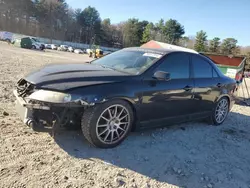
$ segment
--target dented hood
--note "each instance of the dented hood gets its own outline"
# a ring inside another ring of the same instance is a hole
[[[131,77],[131,75],[106,68],[97,65],[87,64],[58,64],[56,65],[52,65],[46,66],[27,75],[24,79],[29,82],[33,84],[38,88],[46,89],[61,90],[63,91],[79,87],[101,84],[120,82],[125,80],[129,77]]]

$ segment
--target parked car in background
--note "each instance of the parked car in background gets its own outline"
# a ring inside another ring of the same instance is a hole
[[[53,50],[57,50],[58,46],[59,45],[53,44],[51,46],[52,51]]]
[[[32,43],[32,49],[36,49],[43,50],[45,49],[45,44],[41,42],[36,38],[32,37],[28,37],[31,39]]]
[[[60,46],[56,49],[59,51],[64,51],[62,47]]]
[[[64,49],[60,46],[56,49],[59,51],[64,51]]]
[[[8,43],[14,42],[12,41],[13,37],[13,33],[5,31],[0,31],[0,40],[2,41],[4,41]]]
[[[211,60],[205,56],[197,53],[180,50],[168,49],[126,48],[90,62],[90,64],[71,64],[51,65],[38,70],[19,80],[14,91],[17,101],[17,111],[20,115],[25,123],[36,129],[40,127],[51,125],[51,127],[81,125],[82,131],[85,137],[92,145],[102,148],[111,148],[121,144],[131,131],[145,128],[165,126],[175,123],[179,123],[197,119],[207,119],[212,125],[221,125],[225,120],[234,103],[234,94],[236,87],[236,82],[235,80],[225,76]]]
[[[79,49],[75,49],[74,52],[74,53],[79,54],[83,54],[84,53],[83,50]]]
[[[49,44],[45,44],[45,48],[48,49],[52,49],[51,45],[52,46],[53,45]]]
[[[68,52],[74,52],[74,48],[70,46],[68,48]]]
[[[66,45],[60,45],[60,51],[67,51],[68,50],[68,46]]]
[[[91,49],[86,49],[86,53],[89,55],[92,51]]]

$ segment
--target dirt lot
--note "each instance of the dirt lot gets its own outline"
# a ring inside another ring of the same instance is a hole
[[[250,188],[250,107],[235,105],[227,120],[222,126],[216,127],[202,123],[190,123],[173,126],[168,128],[136,133],[132,133],[122,145],[114,149],[102,150],[91,147],[84,139],[80,131],[63,132],[54,139],[47,133],[34,133],[20,121],[15,112],[12,91],[16,81],[25,74],[45,64],[60,62],[81,62],[89,60],[87,56],[60,52],[42,52],[26,50],[13,47],[0,43],[0,130],[0,187],[58,187],[62,188],[79,187],[129,187],[133,188],[182,187],[198,188],[203,187],[211,188],[215,187],[224,188]]]

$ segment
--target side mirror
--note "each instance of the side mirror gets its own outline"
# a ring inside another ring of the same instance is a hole
[[[170,73],[162,71],[156,71],[153,76],[153,78],[156,78],[158,80],[169,81],[170,79]]]

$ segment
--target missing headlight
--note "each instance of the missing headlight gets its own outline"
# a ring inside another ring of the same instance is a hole
[[[20,79],[17,83],[17,90],[18,96],[22,97],[26,97],[27,96],[34,92],[35,87],[36,86],[32,84],[23,79]]]

